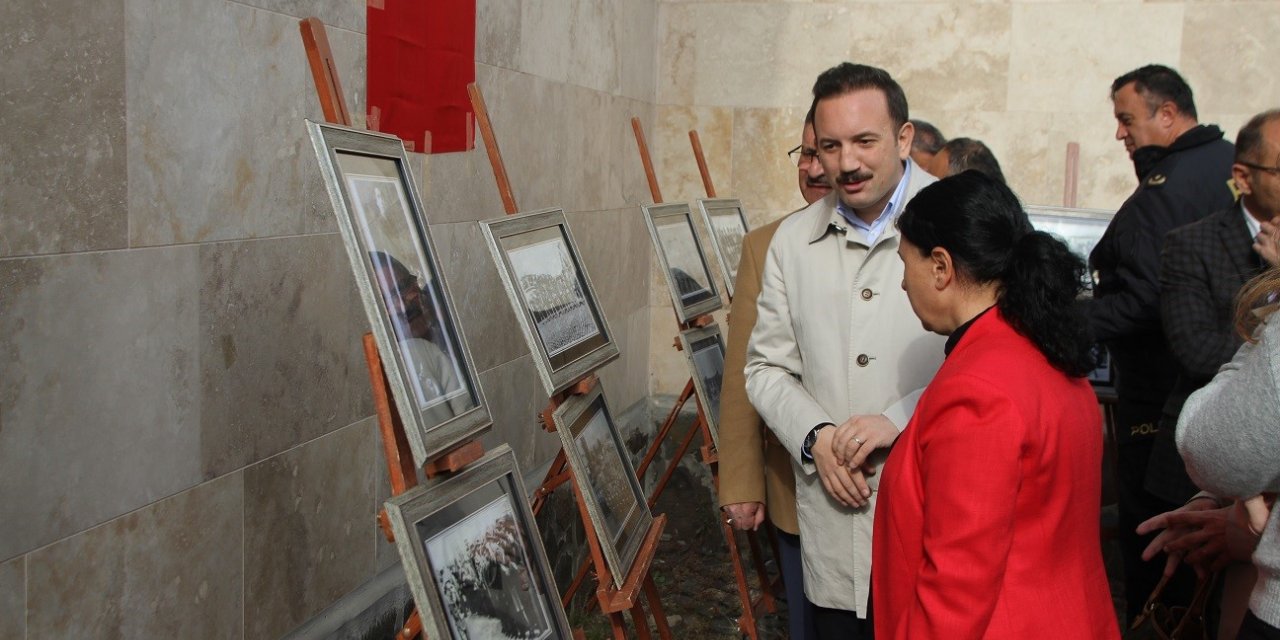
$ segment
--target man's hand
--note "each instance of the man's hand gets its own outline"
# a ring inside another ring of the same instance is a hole
[[[1140,535],[1165,527],[1144,552],[1143,559],[1148,561],[1161,551],[1168,553],[1165,570],[1166,575],[1172,574],[1179,562],[1184,562],[1192,566],[1200,577],[1224,567],[1231,562],[1249,562],[1260,538],[1249,530],[1249,517],[1241,502],[1222,508],[1216,508],[1209,500],[1195,500],[1179,509],[1159,515],[1141,524],[1137,530]]]
[[[1280,265],[1280,215],[1269,221],[1265,221],[1260,224],[1260,231],[1255,240],[1253,248],[1268,265],[1275,266]]]
[[[764,520],[766,512],[762,502],[743,502],[723,505],[722,509],[725,513],[728,524],[740,530],[757,530]]]
[[[832,448],[837,463],[853,469],[859,469],[874,449],[891,446],[899,434],[897,427],[886,416],[877,414],[852,416],[835,430]]]
[[[825,428],[818,431],[817,439],[811,450],[817,470],[824,487],[831,496],[842,505],[849,507],[862,507],[868,504],[871,493],[862,471],[856,467],[852,469],[837,462],[832,450],[835,428]]]

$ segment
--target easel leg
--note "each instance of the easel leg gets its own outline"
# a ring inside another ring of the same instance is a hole
[[[747,535],[753,558],[754,564],[762,594],[761,601],[767,613],[774,613],[776,609],[775,600],[766,570],[762,547],[755,531],[750,531]]]
[[[650,574],[646,579],[644,583],[643,588],[651,609],[655,624],[658,630],[659,637],[663,640],[669,640],[673,637],[664,612],[656,587]]]
[[[757,640],[757,634],[755,616],[745,571],[743,567],[740,552],[733,527],[721,519],[721,525],[729,550],[730,557],[736,580],[740,600],[743,606],[743,614],[738,618],[739,630],[753,640]]]
[[[613,634],[615,640],[627,640],[624,618],[620,612],[609,613],[608,616]]]
[[[673,427],[684,404],[693,396],[695,388],[692,378],[690,378],[674,406],[669,413],[645,456],[637,467],[636,471],[639,478],[643,479],[648,468],[658,453],[661,445]]]
[[[695,421],[695,423],[683,439],[676,453],[669,463],[667,468],[655,487],[648,501],[650,508],[653,508],[657,501],[664,491],[667,485],[690,446],[695,435],[700,432],[701,415]]]
[[[630,610],[631,615],[636,627],[637,637],[640,640],[651,640],[651,636],[646,615],[642,603],[637,601]]]

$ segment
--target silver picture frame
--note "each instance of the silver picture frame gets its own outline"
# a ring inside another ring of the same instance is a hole
[[[706,257],[694,226],[690,206],[686,203],[642,205],[646,223],[659,261],[659,265],[666,281],[678,321],[683,325],[696,318],[722,308],[722,301],[710,272]]]
[[[414,459],[419,467],[456,445],[476,437],[491,428],[492,422],[467,343],[462,335],[449,288],[444,279],[416,185],[412,178],[402,142],[394,136],[307,121],[306,124],[349,258],[357,286]]]
[[[694,384],[698,400],[703,409],[703,413],[714,444],[718,448],[718,429],[720,410],[720,401],[724,371],[725,349],[722,333],[719,326],[714,323],[705,327],[683,330],[679,335],[682,350],[686,357]]]
[[[737,269],[740,262],[743,240],[750,229],[741,203],[738,199],[728,198],[701,198],[697,200],[702,219],[713,246],[713,250],[722,275],[728,297],[733,298]]]
[[[549,396],[559,393],[583,377],[619,357],[619,351],[582,260],[563,211],[559,208],[542,210],[481,222],[482,231],[513,309],[529,346],[540,378]]]
[[[619,587],[623,585],[654,519],[638,480],[628,452],[620,436],[611,411],[600,387],[596,385],[587,393],[570,397],[553,412],[553,419],[583,503],[587,510],[615,584]]]
[[[517,464],[511,449],[505,443],[455,475],[436,477],[384,503],[404,570],[423,625],[424,637],[460,640],[485,640],[505,637],[538,640],[569,640],[572,635]]]
[[[1071,251],[1088,263],[1090,254],[1107,229],[1115,212],[1106,210],[1034,205],[1028,205],[1024,207],[1033,228],[1055,236],[1067,244]],[[1114,372],[1110,365],[1110,355],[1102,345],[1094,346],[1098,366],[1086,376],[1097,392],[1102,395],[1112,394],[1114,390]],[[1096,278],[1091,272],[1088,284],[1091,289],[1096,283]]]

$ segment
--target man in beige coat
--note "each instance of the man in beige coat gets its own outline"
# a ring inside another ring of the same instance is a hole
[[[746,387],[752,404],[789,453],[795,479],[806,596],[815,606],[814,620],[818,638],[871,638],[869,591],[872,524],[876,483],[874,472],[914,408],[914,402],[941,362],[943,339],[923,330],[901,288],[903,268],[896,254],[898,239],[894,221],[910,197],[935,180],[909,159],[913,131],[903,90],[885,71],[872,67],[845,63],[824,72],[814,86],[814,110],[819,159],[835,192],[782,222],[769,248],[746,365]],[[836,436],[862,445],[847,467],[836,463],[831,446]]]
[[[757,303],[766,254],[773,235],[785,217],[749,232],[744,238],[742,254],[737,272],[729,320],[719,423],[719,499],[729,523],[740,530],[756,530],[763,522],[766,513],[778,532],[779,560],[788,603],[788,626],[792,640],[813,640],[812,606],[805,600],[794,482],[789,454],[766,427],[747,397],[744,371],[748,340],[755,324]],[[801,144],[790,152],[797,165],[799,189],[806,202],[810,204],[832,192],[818,159],[811,111],[805,119]]]

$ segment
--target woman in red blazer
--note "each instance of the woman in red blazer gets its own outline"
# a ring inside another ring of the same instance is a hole
[[[905,265],[903,286],[924,328],[948,336],[946,360],[919,401],[912,420],[894,446],[882,473],[873,540],[873,601],[876,637],[880,640],[973,639],[1103,639],[1120,638],[1101,554],[1099,526],[1102,422],[1093,392],[1083,376],[1093,367],[1087,324],[1073,309],[1085,267],[1062,243],[1032,228],[1018,200],[1005,185],[972,170],[924,188],[899,217],[899,254]]]

